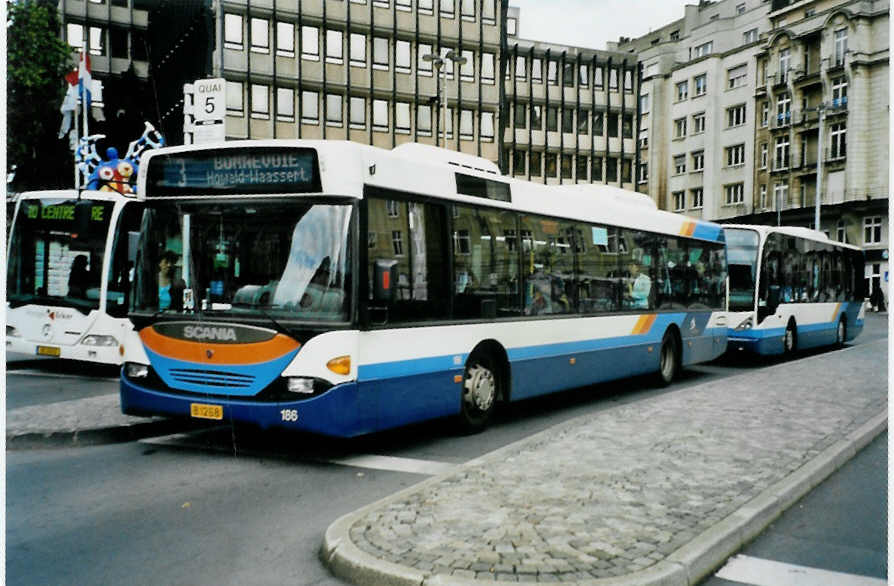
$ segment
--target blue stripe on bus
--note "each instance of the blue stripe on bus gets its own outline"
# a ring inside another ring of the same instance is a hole
[[[697,222],[692,237],[699,239],[720,242],[724,242],[725,240],[722,226],[701,222]]]

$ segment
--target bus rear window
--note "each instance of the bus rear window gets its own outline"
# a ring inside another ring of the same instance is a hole
[[[496,181],[460,173],[455,173],[458,194],[496,200],[500,201],[511,202],[511,193],[509,184]]]

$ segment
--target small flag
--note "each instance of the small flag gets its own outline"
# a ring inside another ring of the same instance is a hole
[[[78,71],[78,92],[86,106],[90,106],[92,99],[92,76],[90,66],[90,59],[88,53],[82,52],[80,56]]]

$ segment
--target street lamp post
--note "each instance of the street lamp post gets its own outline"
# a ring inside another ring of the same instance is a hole
[[[457,77],[457,83],[459,88],[460,78],[460,67],[467,62],[467,58],[458,54],[452,49],[445,54],[445,57],[454,63],[453,71],[455,76]],[[445,105],[444,114],[445,112],[444,135],[444,146],[447,147],[446,118],[446,103]],[[445,73],[445,88],[446,86],[446,71]],[[460,131],[457,127],[456,132]],[[459,89],[457,94],[459,97]]]
[[[442,116],[442,122],[444,130],[445,142],[444,146],[446,147],[446,77],[441,84],[442,67],[445,63],[444,59],[435,54],[427,54],[423,56],[423,60],[432,63],[436,71],[436,78],[439,86],[436,92],[443,111]],[[440,138],[436,133],[436,145],[440,147]]]
[[[821,231],[820,223],[821,203],[823,150],[824,146],[823,141],[823,131],[824,123],[825,103],[821,102],[817,107],[819,123],[818,132],[817,157],[817,172],[815,202],[815,217],[814,226],[816,230]]]
[[[423,60],[432,63],[435,68],[439,86],[437,93],[438,99],[441,103],[442,115],[441,131],[444,138],[444,148],[447,148],[447,131],[446,127],[447,113],[446,86],[446,71],[444,68],[447,59],[454,63],[454,71],[457,71],[457,66],[461,66],[467,62],[467,58],[458,54],[453,50],[448,50],[444,57],[434,54],[427,54],[423,56]],[[440,139],[436,134],[436,144],[440,147]]]

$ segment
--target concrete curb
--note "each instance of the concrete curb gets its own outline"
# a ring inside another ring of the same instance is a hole
[[[117,443],[124,443],[154,436],[182,432],[185,427],[184,423],[176,420],[160,419],[156,419],[148,421],[116,426],[88,429],[61,431],[31,432],[23,433],[8,433],[6,437],[6,450],[44,449],[66,447],[76,447]]]

